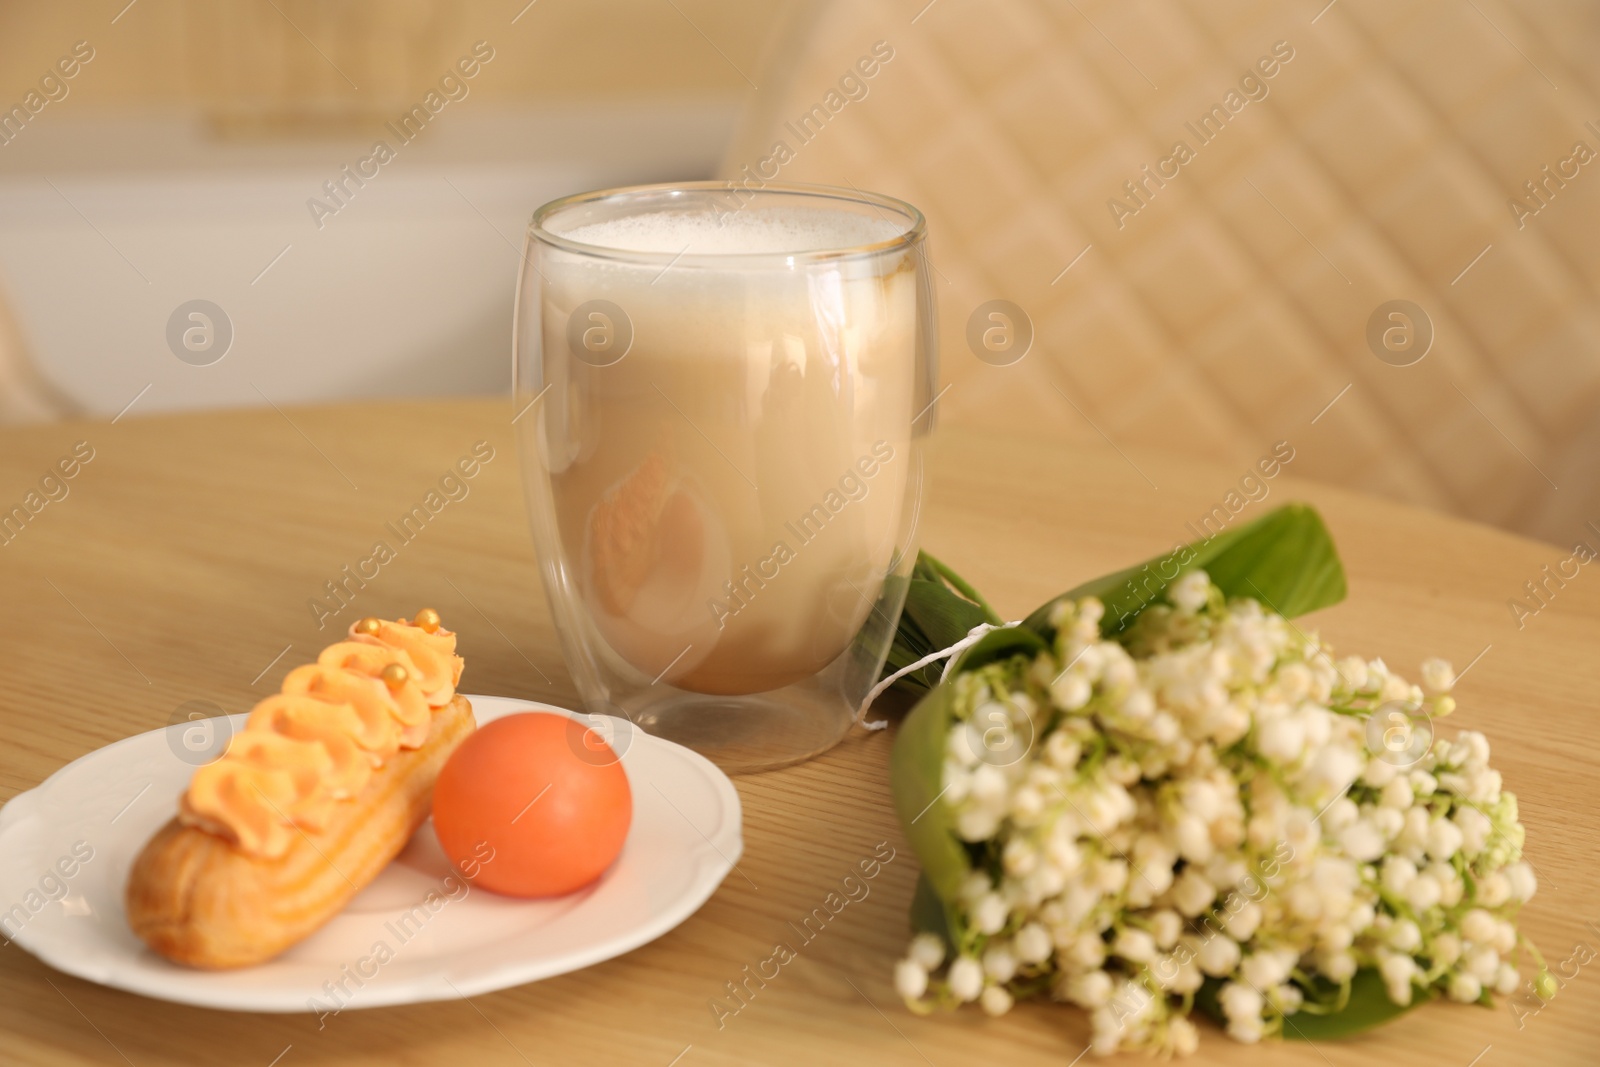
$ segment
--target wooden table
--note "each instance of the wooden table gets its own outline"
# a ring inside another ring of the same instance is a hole
[[[78,441],[89,441],[95,457],[0,553],[0,644],[7,681],[0,707],[0,797],[9,798],[90,749],[166,724],[175,707],[197,698],[242,712],[330,638],[306,606],[480,439],[497,450],[463,501],[451,503],[364,588],[349,612],[394,615],[432,604],[458,632],[469,666],[465,689],[570,703],[575,697],[553,636],[528,535],[506,401],[452,401],[202,414],[0,431],[0,504],[9,509]],[[736,779],[745,807],[744,877],[732,876],[697,915],[653,944],[583,972],[471,1000],[345,1013],[319,1031],[314,1017],[229,1014],[143,999],[54,973],[15,946],[0,949],[0,1064],[360,1065],[617,1063],[691,1067],[741,1063],[1068,1064],[1086,1046],[1088,1021],[1076,1008],[1034,1004],[994,1021],[974,1009],[924,1020],[905,1011],[890,987],[916,869],[891,810],[885,772],[891,734],[859,732],[809,765]],[[1487,730],[1507,786],[1518,794],[1541,887],[1524,924],[1554,965],[1582,943],[1600,949],[1600,889],[1594,821],[1600,810],[1600,570],[1588,566],[1519,630],[1506,602],[1569,551],[1291,478],[1293,465],[1250,512],[1297,497],[1320,506],[1341,547],[1351,579],[1349,600],[1313,621],[1338,650],[1379,654],[1411,674],[1427,653],[1469,663],[1454,724]],[[1139,453],[1127,459],[1108,447],[1032,447],[951,433],[937,439],[923,540],[1014,617],[1080,580],[1167,549],[1246,472]],[[1432,1004],[1373,1036],[1341,1044],[1238,1047],[1208,1026],[1197,1063],[1553,1065],[1600,1063],[1600,960],[1595,960],[1519,1031],[1509,1010]],[[852,904],[741,1012],[717,1025],[711,1003],[883,841],[896,851],[862,903]],[[1294,446],[1318,448],[1316,427],[1306,426]]]

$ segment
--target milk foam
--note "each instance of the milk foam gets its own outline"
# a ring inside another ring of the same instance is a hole
[[[565,229],[550,228],[559,235],[576,242],[621,251],[674,254],[762,254],[804,253],[848,249],[889,240],[909,229],[904,220],[807,208],[751,208],[721,215],[656,213],[621,217]]]

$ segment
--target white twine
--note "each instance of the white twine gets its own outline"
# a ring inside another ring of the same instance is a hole
[[[859,707],[855,717],[855,722],[870,731],[884,730],[889,724],[887,720],[867,721],[863,718],[875,699],[901,678],[942,659],[946,661],[940,677],[941,683],[947,679],[956,662],[959,654],[976,643],[984,636],[993,630],[1020,625],[1016,620],[998,625],[981,623],[969,630],[967,635],[946,648],[938,650],[896,671],[876,684]]]

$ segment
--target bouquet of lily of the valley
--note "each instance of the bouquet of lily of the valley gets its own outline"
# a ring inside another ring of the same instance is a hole
[[[1308,506],[1285,506],[1252,523],[1070,591],[1016,624],[1004,625],[977,593],[936,560],[919,559],[889,670],[903,669],[965,638],[949,670],[922,666],[896,684],[927,692],[902,725],[891,760],[896,809],[923,868],[912,910],[915,933],[894,983],[913,1011],[977,1001],[990,1014],[1004,1014],[1019,997],[1051,996],[1091,1011],[1093,1049],[1190,1053],[1197,1045],[1193,1008],[1221,1022],[1234,1039],[1337,1037],[1369,1028],[1434,995],[1485,1003],[1518,987],[1521,952],[1544,964],[1514,925],[1518,909],[1535,891],[1514,799],[1488,764],[1489,746],[1482,733],[1434,740],[1429,723],[1453,710],[1451,667],[1436,659],[1424,663],[1416,686],[1376,660],[1341,658],[1290,619],[1343,599],[1345,576],[1323,522]]]

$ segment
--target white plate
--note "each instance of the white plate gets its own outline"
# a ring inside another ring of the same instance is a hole
[[[57,969],[88,980],[152,997],[215,1008],[257,1012],[331,1011],[445,999],[487,992],[563,974],[623,954],[670,931],[700,907],[722,881],[742,853],[740,800],[729,778],[702,756],[615,720],[613,739],[629,778],[634,805],[631,827],[620,858],[594,886],[549,902],[516,900],[473,888],[448,900],[450,868],[427,822],[400,856],[326,926],[273,961],[237,971],[204,972],[173,965],[148,950],[126,925],[122,896],[130,864],[149,837],[171,817],[195,767],[175,756],[168,728],[125,739],[76,760],[0,809],[0,926],[18,944]],[[478,724],[524,709],[574,714],[543,704],[498,697],[470,696]],[[402,924],[401,919],[432,892],[446,903]]]

